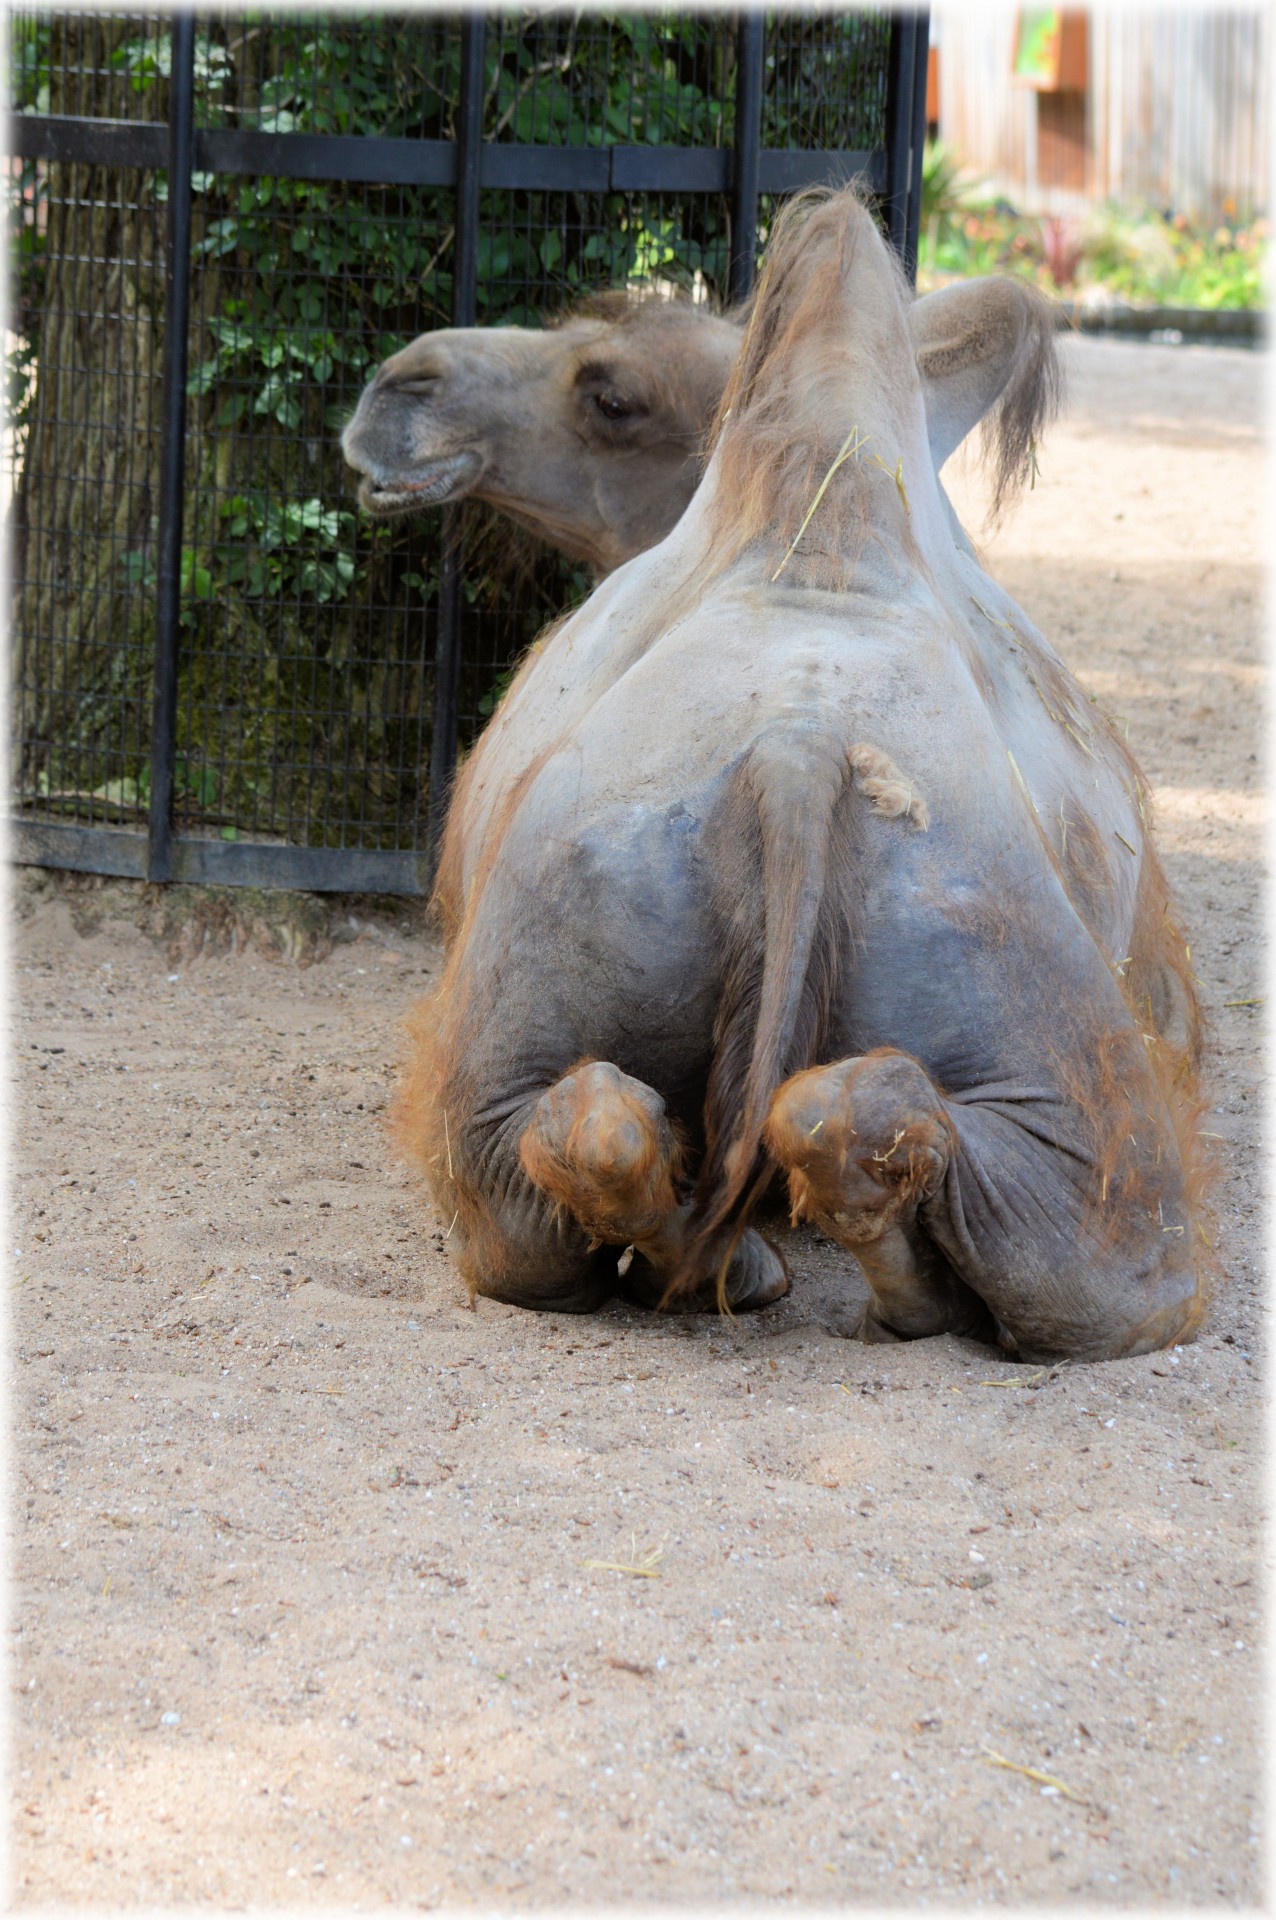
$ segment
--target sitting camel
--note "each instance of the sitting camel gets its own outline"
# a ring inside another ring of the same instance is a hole
[[[1191,1004],[1187,957],[1144,826],[1144,786],[1129,754],[1016,605],[954,543],[933,466],[903,279],[863,203],[851,189],[792,202],[778,220],[751,322],[727,388],[706,477],[671,535],[612,576],[529,657],[457,789],[443,847],[449,947],[441,986],[422,1016],[398,1124],[452,1228],[471,1290],[526,1306],[586,1312],[619,1288],[657,1305],[716,1296],[736,1308],[766,1304],[789,1284],[781,1259],[747,1223],[773,1168],[787,1175],[793,1209],[855,1255],[871,1287],[866,1335],[887,1338],[965,1330],[1036,1358],[1132,1354],[1191,1337],[1202,1311],[1192,1214],[1193,1134],[1183,1112],[1191,1065],[1150,1031],[1148,1000],[1170,979]],[[980,343],[957,338],[935,378],[959,386]]]
[[[604,295],[552,329],[472,328],[428,332],[384,362],[362,396],[341,440],[346,459],[360,473],[359,502],[372,516],[389,517],[470,497],[485,501],[601,576],[663,538],[679,520],[700,478],[703,442],[740,347],[744,316],[719,316],[681,301]],[[1035,440],[1059,393],[1055,340],[1059,310],[1022,282],[994,276],[950,287],[914,301],[907,315],[922,382],[931,457],[936,473],[976,422],[987,419],[996,464],[994,517],[1029,467]],[[950,371],[954,342],[959,342],[961,374]],[[954,515],[954,537],[966,540]]]

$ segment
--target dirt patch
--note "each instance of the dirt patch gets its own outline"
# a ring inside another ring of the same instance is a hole
[[[788,1236],[793,1295],[748,1320],[662,1319],[619,1306],[581,1322],[467,1303],[447,1261],[446,1230],[390,1156],[382,1129],[403,1016],[439,964],[410,910],[367,919],[305,969],[246,946],[142,931],[131,908],[84,914],[65,890],[27,882],[13,936],[15,1106],[11,1255],[13,1872],[16,1903],[401,1905],[958,1899],[1259,1904],[1262,1353],[1259,1057],[1262,1010],[1258,359],[1240,352],[1075,343],[1072,408],[1042,454],[1043,480],[992,548],[993,568],[1128,731],[1157,791],[1162,840],[1211,1015],[1207,1125],[1219,1152],[1217,1293],[1202,1338],[1174,1354],[1043,1372],[952,1337],[880,1350],[836,1337],[856,1286],[843,1257],[808,1233]],[[969,520],[974,482],[953,487]]]
[[[169,963],[250,951],[305,967],[361,937],[376,944],[393,946],[398,936],[418,930],[425,921],[424,904],[400,898],[297,893],[236,887],[159,886],[118,878],[25,867],[16,870],[12,905],[18,923],[27,920],[42,904],[64,901],[75,932],[83,936],[121,922],[163,943]]]

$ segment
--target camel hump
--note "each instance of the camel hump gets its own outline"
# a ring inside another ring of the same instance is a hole
[[[912,291],[858,189],[816,190],[788,201],[775,222],[740,349],[715,422],[709,473],[716,484],[709,516],[709,566],[726,564],[755,544],[773,580],[788,565],[790,581],[840,589],[871,530],[887,550],[918,559],[918,525],[934,536],[935,493],[920,382],[909,325]]]

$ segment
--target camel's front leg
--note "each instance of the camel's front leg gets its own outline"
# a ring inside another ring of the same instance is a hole
[[[827,1235],[854,1253],[870,1286],[872,1300],[863,1330],[864,1338],[916,1337],[944,1331],[988,1331],[989,1313],[920,1228],[916,1210],[941,1187],[951,1150],[951,1128],[935,1088],[916,1061],[890,1049],[798,1073],[776,1091],[764,1135],[768,1149],[788,1175],[794,1218],[812,1218]]]
[[[572,1070],[542,1095],[520,1140],[520,1161],[531,1182],[568,1212],[594,1243],[633,1248],[638,1256],[628,1277],[628,1289],[647,1304],[658,1304],[679,1264],[688,1209],[676,1196],[681,1154],[659,1093],[609,1063],[593,1061]],[[733,1254],[727,1275],[727,1303],[735,1310],[762,1306],[786,1292],[788,1283],[782,1259],[755,1233],[747,1230]]]

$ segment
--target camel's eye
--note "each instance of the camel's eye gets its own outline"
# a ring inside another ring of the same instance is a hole
[[[610,421],[616,421],[629,417],[632,410],[628,404],[613,393],[603,392],[594,396],[594,404],[603,417]]]
[[[626,392],[624,386],[617,384],[617,374],[613,367],[597,360],[584,362],[576,371],[575,386],[579,404],[587,421],[590,414],[612,425],[643,418],[647,411],[642,402]],[[621,379],[626,378],[622,370]]]
[[[401,395],[416,396],[429,394],[438,383],[439,375],[426,374],[395,383],[392,390]]]

